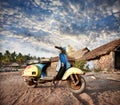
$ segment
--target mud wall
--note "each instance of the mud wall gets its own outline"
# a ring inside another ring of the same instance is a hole
[[[107,70],[113,70],[114,68],[114,52],[110,52],[110,53],[102,56],[98,59],[92,60],[94,65],[94,69]]]

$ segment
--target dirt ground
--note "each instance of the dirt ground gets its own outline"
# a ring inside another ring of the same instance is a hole
[[[67,81],[60,81],[58,86],[55,89],[52,85],[51,87],[51,83],[40,84],[35,88],[31,88],[27,87],[23,80],[23,79],[20,72],[2,72],[4,73],[0,73],[0,105],[120,105],[120,77],[120,73],[108,74],[92,74],[85,76],[86,81],[87,83],[86,90],[81,94],[77,95],[70,92],[67,87],[66,82]]]

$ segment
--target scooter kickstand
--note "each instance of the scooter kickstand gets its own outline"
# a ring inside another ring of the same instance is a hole
[[[58,84],[58,81],[56,82],[57,81],[52,81],[52,85],[55,89]]]

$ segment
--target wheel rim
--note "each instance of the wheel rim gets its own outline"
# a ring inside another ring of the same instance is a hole
[[[81,87],[81,81],[78,81],[80,82],[76,85],[74,84],[72,80],[70,82],[71,88],[75,90],[79,90]]]

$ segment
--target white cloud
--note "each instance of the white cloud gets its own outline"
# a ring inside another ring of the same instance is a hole
[[[85,22],[87,21],[91,22],[92,19],[96,21],[100,19],[100,16],[104,16],[104,17],[108,16],[112,14],[112,12],[117,13],[120,9],[120,8],[116,2],[115,5],[111,7],[110,6],[106,7],[104,6],[106,5],[99,6],[98,10],[96,12],[95,9],[96,5],[93,5],[94,8],[90,8],[90,9],[86,7],[84,11],[79,11],[81,7],[77,4],[75,5],[70,2],[69,1],[68,7],[71,9],[68,11],[64,10],[60,1],[51,1],[50,7],[47,7],[47,4],[43,2],[40,2],[40,0],[35,0],[36,5],[35,3],[34,5],[39,6],[44,9],[48,9],[53,11],[52,15],[47,16],[43,14],[39,16],[34,15],[28,16],[25,12],[21,12],[18,7],[16,10],[10,9],[6,9],[4,8],[2,13],[0,14],[14,15],[10,17],[8,15],[6,22],[8,24],[3,24],[5,30],[0,32],[0,37],[5,40],[4,41],[0,39],[1,43],[0,47],[4,52],[7,48],[8,49],[12,51],[16,51],[21,52],[26,54],[30,53],[31,55],[44,56],[53,56],[56,54],[56,50],[54,48],[55,45],[61,46],[65,46],[70,45],[76,49],[80,49],[86,47],[86,46],[90,48],[91,49],[93,49],[99,46],[115,39],[120,38],[120,34],[114,31],[108,31],[104,30],[97,32],[96,32],[89,30],[88,36],[87,34],[83,34],[79,33],[80,29],[73,30],[72,24],[75,24],[80,27],[82,23],[85,23],[85,25],[89,25]],[[62,33],[60,29],[62,25],[63,27],[61,28],[64,28],[68,27],[70,32],[78,31],[78,35],[63,33]],[[27,33],[22,32],[18,34],[16,34],[20,31],[16,29],[26,29],[28,33],[29,33],[33,36],[29,36],[25,35]],[[45,21],[40,21],[39,18],[40,17],[44,18]],[[62,10],[58,10],[60,9],[56,6],[61,6]],[[0,18],[3,22],[4,18],[5,17],[0,17]],[[119,14],[115,14],[116,17],[119,18]],[[10,30],[13,26],[13,30],[7,31],[10,27]],[[94,25],[94,29],[98,28],[96,27],[98,26]],[[41,33],[43,32],[43,35],[39,35],[41,31]],[[46,34],[48,35],[44,35],[44,34]]]
[[[34,0],[37,5],[40,5],[40,0]]]
[[[4,36],[4,40],[5,41],[1,40],[1,51],[4,52],[6,51],[4,50],[9,50],[11,52],[16,51],[18,53],[20,52],[24,54],[28,54],[30,53],[31,55],[35,55],[41,57],[45,56],[47,57],[54,56],[56,53],[54,49],[54,51],[50,51],[53,50],[54,46],[49,46],[48,44],[41,42],[39,42],[33,37],[28,38],[30,37],[18,37],[14,35],[10,35],[8,36]],[[46,49],[50,52],[43,51],[40,49]]]
[[[112,9],[113,13],[119,12],[120,10],[120,1],[118,1],[120,0],[116,1],[114,5],[113,4]]]
[[[119,33],[117,34],[116,32],[108,31],[100,31],[99,33],[95,33],[93,34],[98,34],[99,36],[94,38],[94,41],[91,41],[88,46],[91,50],[92,50],[98,47],[107,43],[116,39],[120,38],[120,34]]]
[[[76,5],[74,5],[70,2],[69,1],[69,6],[75,14],[76,13],[77,13],[79,9],[79,7],[76,3]]]
[[[62,2],[61,4],[60,0],[53,0],[52,3],[53,6],[62,6]]]

